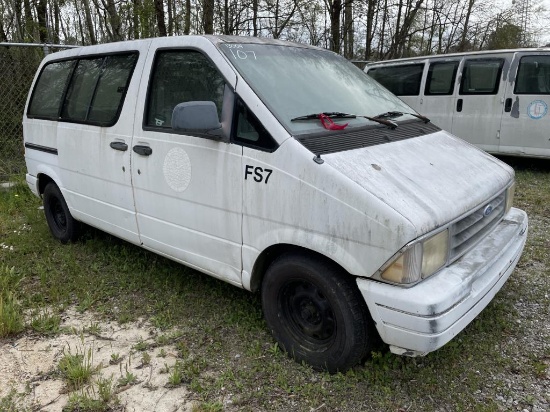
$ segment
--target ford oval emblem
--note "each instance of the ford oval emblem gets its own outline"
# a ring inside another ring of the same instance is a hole
[[[491,206],[490,204],[486,206],[483,212],[483,215],[486,217],[490,215],[493,211],[494,210],[492,204]]]

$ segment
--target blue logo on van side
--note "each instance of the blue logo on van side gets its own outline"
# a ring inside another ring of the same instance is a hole
[[[535,119],[539,119],[545,116],[548,112],[548,107],[547,103],[541,100],[536,100],[531,102],[527,108],[527,113],[530,118]]]

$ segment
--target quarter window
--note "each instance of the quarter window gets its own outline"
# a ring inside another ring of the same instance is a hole
[[[459,62],[457,60],[452,62],[439,62],[431,63],[429,68],[425,90],[425,95],[452,95],[454,90],[454,85]]]
[[[218,115],[221,115],[225,83],[223,78],[210,61],[202,53],[195,51],[168,50],[159,52],[156,57],[150,86],[146,117],[146,126],[171,130],[171,118],[174,107],[180,103],[192,101],[214,101],[218,110]]]
[[[130,79],[137,60],[137,53],[103,56],[60,62],[51,63],[45,66],[39,78],[32,97],[27,116],[65,121],[86,123],[103,126],[112,126],[118,118]]]
[[[250,147],[265,151],[272,152],[276,150],[278,146],[275,141],[252,112],[248,108],[239,97],[236,104],[236,117],[234,121],[233,139],[235,142],[244,146]]]
[[[33,117],[39,117],[57,119],[59,116],[59,112],[65,89],[75,64],[75,61],[62,61],[48,64],[44,67],[41,73],[33,92],[30,104],[28,110],[28,116]]]
[[[424,64],[415,64],[413,65],[404,65],[380,67],[373,68],[368,71],[368,74],[394,94],[398,96],[410,96],[419,95]]]
[[[480,94],[497,94],[499,87],[499,81],[504,59],[476,59],[474,60],[466,60],[465,63],[462,76],[460,93],[461,95]]]
[[[521,58],[517,74],[514,92],[516,94],[550,94],[550,56],[526,56]]]

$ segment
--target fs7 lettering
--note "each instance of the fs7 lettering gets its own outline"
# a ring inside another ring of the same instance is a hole
[[[245,180],[248,180],[249,175],[255,182],[261,183],[263,181],[266,185],[268,182],[268,180],[274,170],[265,168],[255,167],[251,165],[245,165]]]

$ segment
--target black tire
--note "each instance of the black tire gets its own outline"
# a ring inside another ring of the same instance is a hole
[[[75,241],[78,235],[79,229],[79,222],[74,219],[71,214],[60,190],[56,184],[51,182],[46,185],[43,194],[43,203],[45,216],[52,235],[62,243],[65,244],[71,241]]]
[[[281,348],[297,361],[304,361],[318,370],[325,370],[332,373],[345,371],[361,362],[370,352],[375,334],[372,321],[366,305],[353,278],[345,273],[334,263],[312,255],[287,254],[278,258],[269,266],[262,284],[262,306],[267,324]]]

